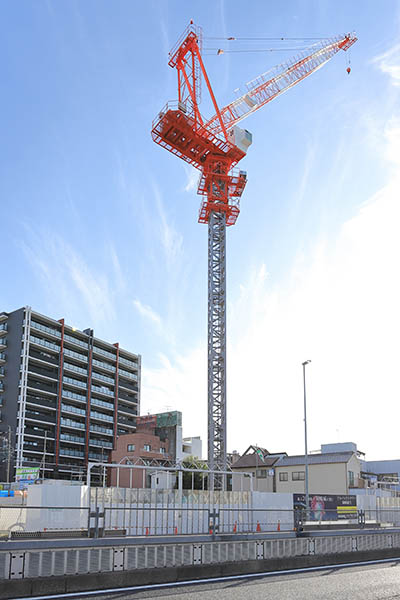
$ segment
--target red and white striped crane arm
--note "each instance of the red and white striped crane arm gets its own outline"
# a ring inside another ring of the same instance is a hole
[[[347,35],[324,40],[313,46],[314,51],[310,54],[310,47],[301,55],[271,69],[247,84],[248,91],[242,96],[220,110],[220,115],[216,114],[204,125],[216,135],[222,133],[221,118],[226,130],[230,129],[249,115],[257,110],[292,87],[317,70],[333,57],[340,50],[346,50],[358,40],[352,33]]]

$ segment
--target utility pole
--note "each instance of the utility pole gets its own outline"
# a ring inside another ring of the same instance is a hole
[[[7,483],[10,483],[11,460],[11,455],[12,451],[11,444],[11,427],[9,424],[8,428],[8,432],[7,453]]]
[[[42,475],[43,481],[45,478],[45,469],[46,461],[47,443],[47,430],[45,430],[44,445],[44,450],[42,460]]]
[[[308,360],[302,363],[303,369],[303,379],[304,401],[304,425],[305,447],[305,494],[306,516],[306,520],[309,509],[309,477],[308,460],[307,427],[307,422],[306,399],[306,389],[305,368],[307,364],[311,363],[311,360]]]

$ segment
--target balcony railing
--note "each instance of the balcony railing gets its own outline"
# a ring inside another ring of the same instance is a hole
[[[39,411],[26,410],[25,415],[26,419],[55,424],[55,419],[54,415],[48,415],[43,413],[37,412]]]
[[[113,435],[113,430],[96,424],[91,424],[90,426],[90,430],[91,432],[102,433],[108,435]]]
[[[4,352],[0,352],[0,361],[5,361],[6,359],[6,354]]]
[[[63,366],[65,370],[68,370],[73,371],[80,374],[87,376],[87,369],[82,368],[72,364],[64,362],[64,364]]]
[[[92,371],[92,378],[98,379],[105,382],[109,383],[113,386],[115,382],[113,378],[103,375],[94,371]]]
[[[48,349],[58,352],[60,351],[60,347],[56,344],[43,339],[33,335],[29,335],[31,336],[29,338],[31,343],[37,344]]]
[[[65,383],[79,387],[85,389],[87,388],[87,383],[67,376],[64,376],[63,379],[63,383]]]
[[[94,405],[101,407],[106,408],[110,410],[114,410],[114,404],[108,402],[92,397],[91,400],[91,404]]]
[[[7,347],[7,338],[0,338],[0,347],[4,348]]]
[[[80,429],[85,429],[86,426],[84,422],[74,421],[76,420],[61,417],[60,421],[61,425],[68,427]]]
[[[47,333],[54,336],[54,337],[61,338],[61,332],[55,329],[38,323],[32,320],[31,321],[31,328]]]
[[[114,392],[103,386],[101,387],[91,384],[93,385],[91,387],[92,391],[109,396],[113,397],[114,396]]]
[[[64,335],[64,340],[71,343],[75,344],[85,349],[89,348],[88,347],[88,343],[84,341],[74,337],[67,334]]]
[[[93,346],[93,352],[100,354],[115,361],[116,359],[116,354],[113,353],[105,350],[96,346]]]
[[[112,365],[103,361],[100,361],[96,359],[92,359],[92,362],[93,366],[97,366],[101,368],[103,368],[110,371],[115,372],[116,370],[115,366]]]
[[[132,379],[136,381],[138,380],[138,377],[136,373],[131,373],[122,369],[119,369],[118,371],[119,375]]]
[[[62,392],[62,396],[68,398],[74,399],[81,402],[86,404],[87,398],[86,400],[86,396],[67,390],[63,389]]]
[[[80,415],[85,416],[86,416],[86,410],[70,405],[67,405],[63,403],[61,405],[61,409],[64,411]]]
[[[136,370],[138,370],[138,364],[134,362],[124,358],[120,356],[119,359],[119,364],[124,364],[124,365]]]
[[[107,415],[103,413],[99,413],[96,411],[91,411],[90,413],[90,417],[93,418],[110,422],[112,422],[114,421],[114,417],[110,415]]]
[[[88,357],[77,352],[65,348],[64,351],[64,355],[65,355],[80,361],[83,362],[87,363],[88,361]]]
[[[8,324],[6,323],[1,323],[0,326],[0,336],[3,332],[7,332],[8,330]]]
[[[60,433],[60,440],[67,441],[75,443],[79,443],[84,444],[85,442],[85,438],[80,436],[76,436],[71,434],[64,433]]]
[[[33,396],[29,393],[26,398],[26,402],[32,404],[38,405],[41,406],[54,410],[56,409],[56,405],[55,401],[53,401],[43,398],[39,396]]]
[[[107,448],[111,449],[113,448],[113,444],[111,442],[90,438],[89,443],[89,445],[93,445],[95,446]]]
[[[82,451],[77,450],[68,448],[60,448],[59,453],[64,456],[70,456],[75,457],[84,458],[84,452]]]

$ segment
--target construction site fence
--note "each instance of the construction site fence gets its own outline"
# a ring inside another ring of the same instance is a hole
[[[155,536],[213,534],[229,534],[300,531],[309,527],[324,529],[332,526],[360,528],[383,527],[400,527],[400,508],[358,510],[349,515],[338,514],[336,510],[327,511],[319,520],[313,512],[307,514],[305,510],[271,508],[202,506],[198,507],[170,507],[154,506],[104,507],[100,505],[94,507],[58,507],[0,506],[0,539],[4,540],[22,537],[91,537],[114,536]]]

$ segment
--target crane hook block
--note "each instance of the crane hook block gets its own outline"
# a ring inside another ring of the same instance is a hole
[[[350,66],[349,68],[348,66],[346,70],[349,75],[351,71],[351,70]]]

